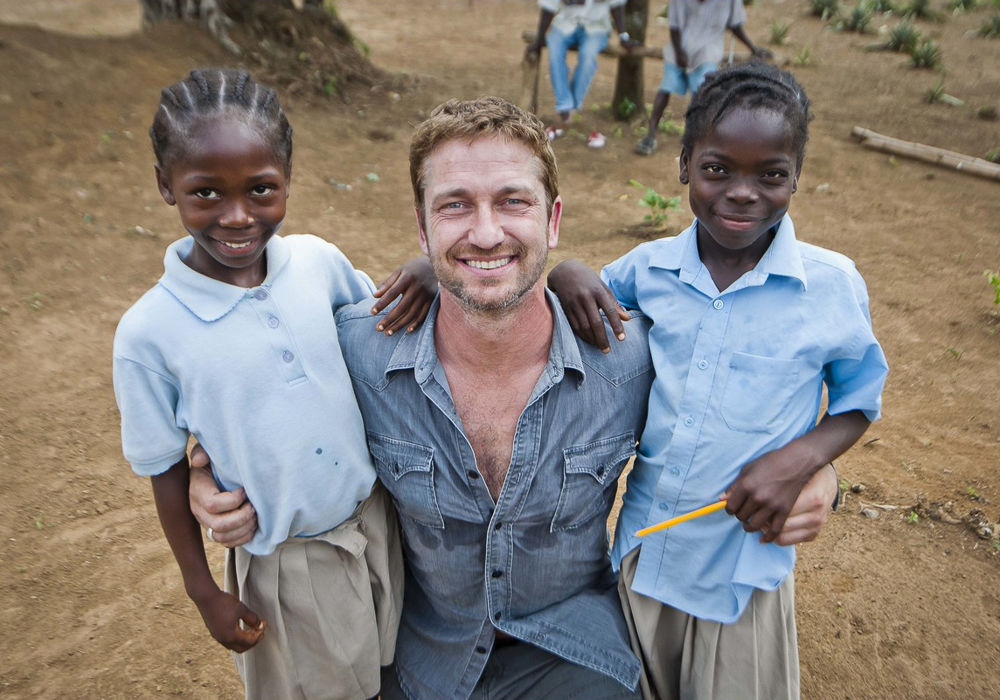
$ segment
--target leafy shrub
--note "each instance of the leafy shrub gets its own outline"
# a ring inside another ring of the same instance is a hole
[[[780,21],[776,21],[769,26],[770,32],[770,43],[773,45],[782,45],[787,42],[790,25]]]
[[[911,53],[911,63],[915,68],[935,69],[940,67],[941,63],[941,50],[931,39],[924,39]]]

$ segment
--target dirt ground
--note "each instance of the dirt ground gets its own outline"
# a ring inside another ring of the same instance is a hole
[[[212,642],[188,599],[157,522],[147,482],[133,476],[122,459],[110,375],[111,339],[121,313],[159,277],[164,246],[180,235],[175,213],[161,202],[154,185],[147,131],[161,88],[196,66],[232,61],[209,38],[176,26],[141,35],[135,0],[0,0],[0,513],[0,698],[216,698],[242,695],[228,652]],[[874,325],[891,363],[883,419],[838,463],[842,480],[864,489],[850,494],[817,541],[800,547],[797,583],[803,694],[806,698],[1000,698],[1000,517],[999,315],[983,272],[1000,267],[1000,183],[864,149],[849,137],[853,125],[981,157],[1000,144],[1000,122],[976,118],[975,108],[1000,104],[1000,41],[973,36],[994,9],[917,24],[943,48],[945,91],[966,101],[961,108],[922,101],[939,74],[910,68],[902,55],[863,51],[876,37],[830,31],[806,12],[805,0],[757,0],[749,9],[748,33],[764,44],[774,21],[790,22],[789,44],[776,49],[785,60],[810,54],[809,65],[790,64],[813,100],[816,117],[793,213],[801,237],[854,258],[869,284]],[[294,185],[285,232],[313,232],[336,242],[358,266],[379,278],[417,251],[406,165],[409,132],[431,107],[449,96],[520,95],[521,31],[534,28],[537,13],[533,0],[411,0],[389,3],[339,0],[336,6],[383,70],[410,75],[405,91],[382,85],[326,100],[286,98],[296,140]],[[556,260],[573,254],[598,267],[642,240],[629,226],[643,219],[632,177],[668,196],[684,193],[676,177],[677,136],[662,136],[660,153],[645,160],[631,153],[636,136],[607,116],[615,64],[604,58],[581,124],[556,144],[567,210]],[[583,136],[596,127],[610,137],[604,150],[586,149]],[[646,68],[647,102],[659,81],[659,61]],[[543,76],[541,113],[552,118],[551,92]],[[673,232],[690,221],[685,197],[684,211],[669,216]],[[651,27],[649,43],[664,43],[668,30]],[[671,117],[679,121],[686,100],[674,100]]]

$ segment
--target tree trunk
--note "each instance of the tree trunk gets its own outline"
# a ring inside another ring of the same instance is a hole
[[[645,114],[643,64],[643,55],[627,55],[619,58],[618,62],[612,108],[615,118],[621,121],[628,121]],[[625,6],[626,29],[632,38],[640,42],[645,43],[649,4],[648,0],[628,0]]]

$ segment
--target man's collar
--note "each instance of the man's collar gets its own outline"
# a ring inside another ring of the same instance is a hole
[[[164,259],[164,273],[158,283],[202,321],[213,322],[225,316],[253,290],[228,284],[201,274],[189,267],[183,260],[190,252],[195,243],[193,238],[189,236],[172,243],[167,249]],[[283,239],[275,234],[268,243],[265,252],[267,259],[267,276],[259,288],[268,289],[290,258],[289,244]]]
[[[422,384],[432,375],[436,367],[440,364],[434,342],[434,333],[440,302],[440,291],[433,301],[424,322],[418,330],[413,333],[403,334],[393,351],[386,369],[386,374],[403,369],[412,369],[417,383]],[[546,299],[553,314],[553,336],[545,372],[551,372],[551,381],[555,383],[561,380],[566,369],[572,369],[584,375],[584,366],[576,337],[555,294],[546,288]]]

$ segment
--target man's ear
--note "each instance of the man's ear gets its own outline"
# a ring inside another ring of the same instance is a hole
[[[419,241],[421,249],[424,254],[429,256],[429,248],[422,215],[419,205],[414,205],[414,211],[418,229]]]
[[[561,220],[562,206],[561,196],[557,196],[552,205],[548,223],[547,240],[549,250],[555,249],[557,245],[559,236],[559,228]]]
[[[681,184],[685,185],[689,184],[688,166],[689,162],[689,155],[686,148],[682,148],[679,160],[679,180]]]
[[[169,179],[163,168],[159,164],[155,164],[154,169],[156,177],[157,186],[161,196],[168,205],[172,206],[176,205],[176,199],[172,191]]]

